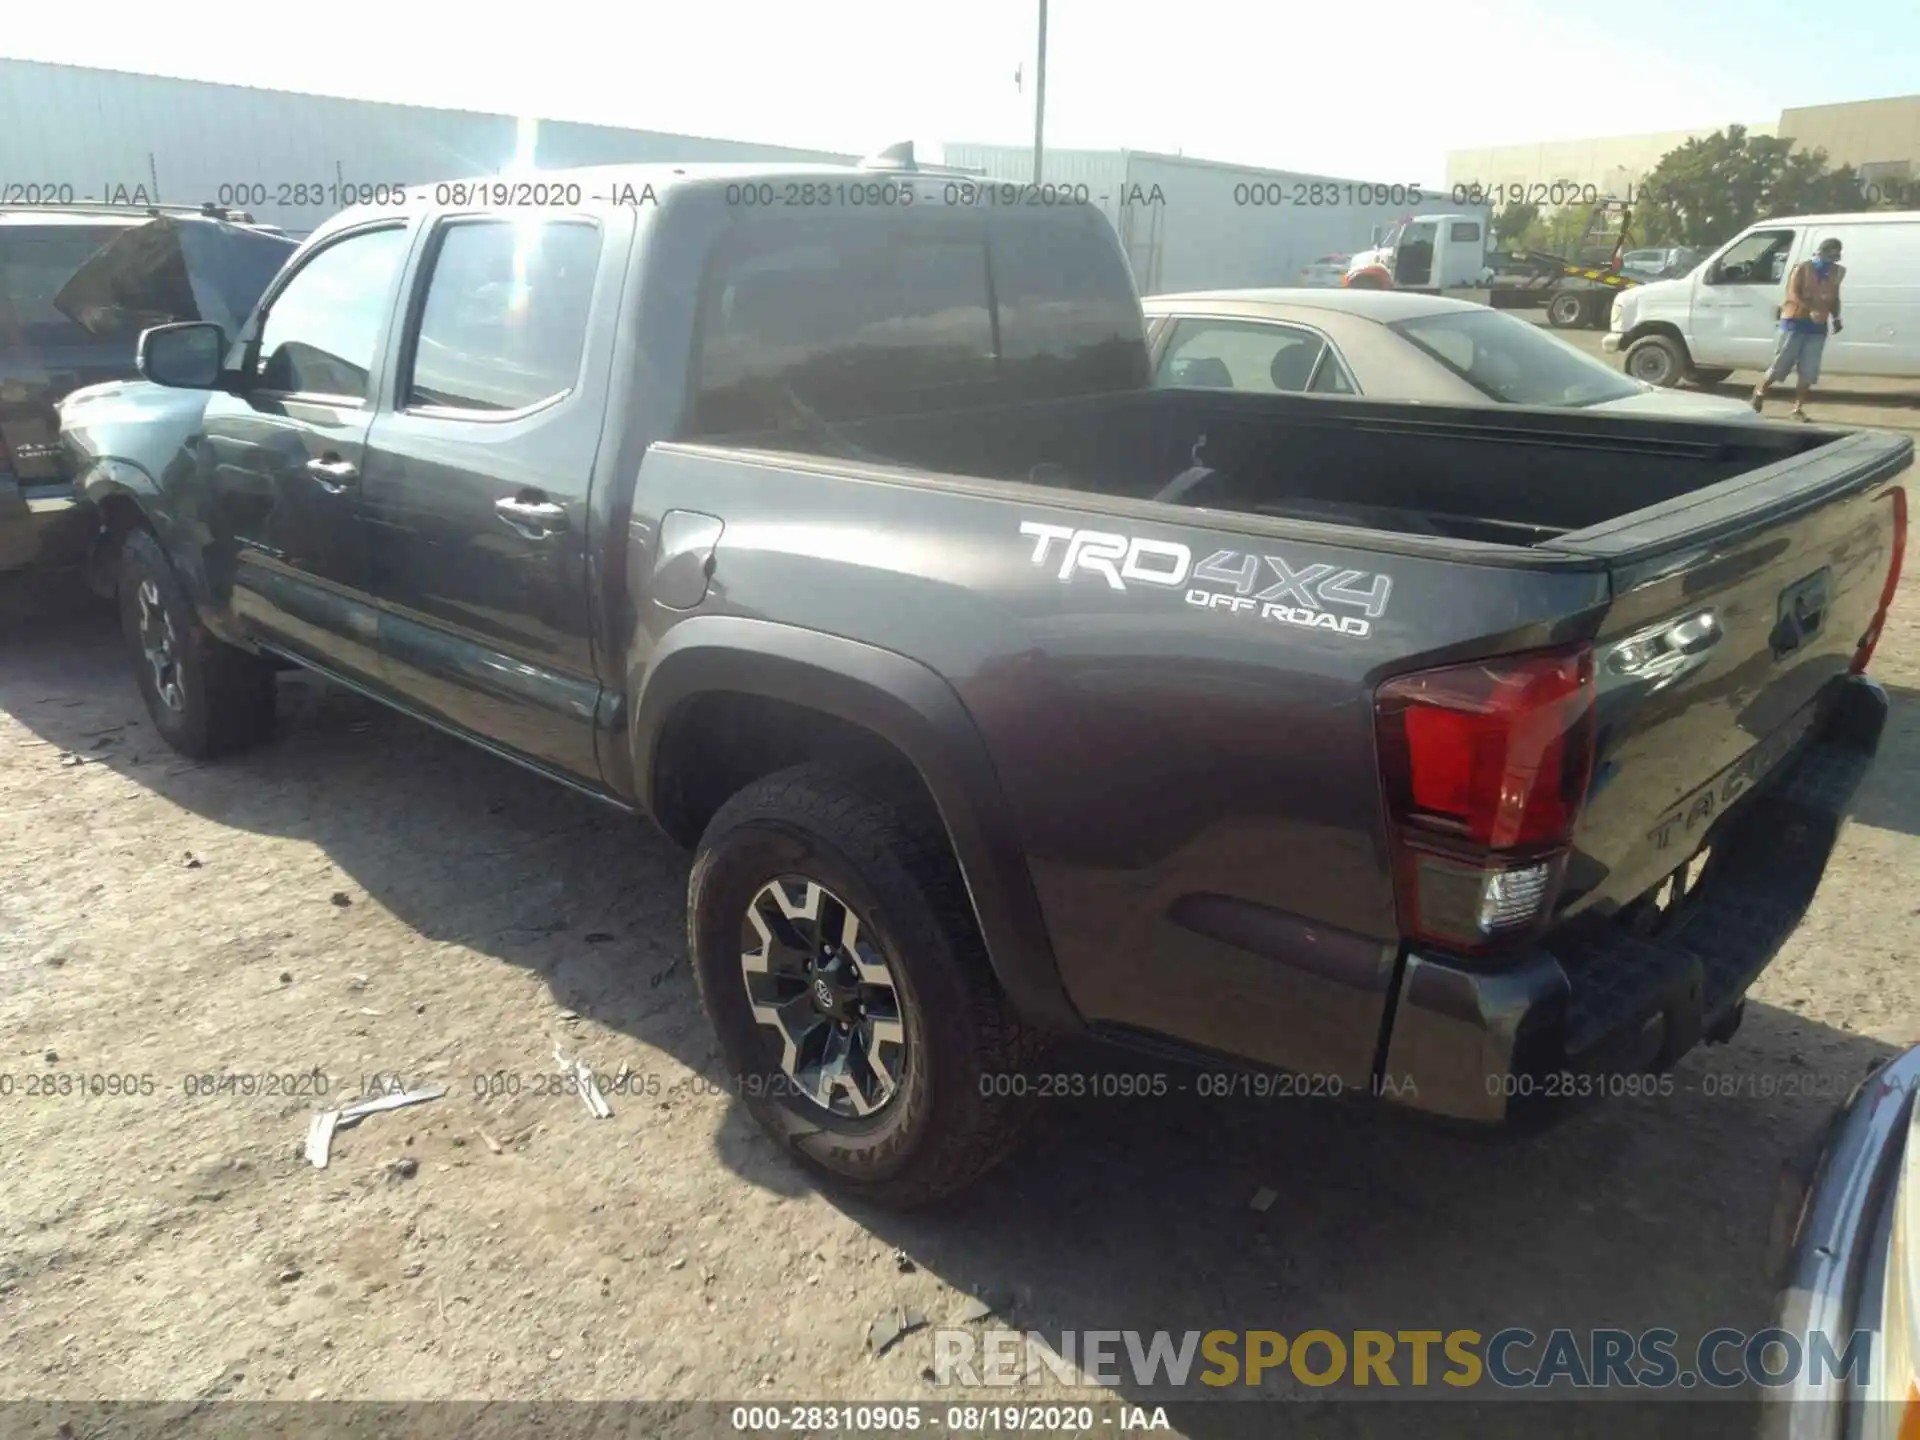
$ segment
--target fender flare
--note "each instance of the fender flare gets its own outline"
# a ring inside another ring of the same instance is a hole
[[[1013,816],[984,740],[956,691],[931,668],[896,652],[798,627],[744,617],[694,616],[673,626],[651,658],[632,706],[627,735],[639,808],[652,814],[658,747],[668,721],[681,704],[703,693],[732,692],[779,700],[827,713],[874,733],[907,757],[927,787],[952,844],[995,975],[1018,1013],[1031,1022],[1058,1030],[1078,1030],[1084,1023],[1064,990]]]
[[[145,469],[125,459],[109,455],[93,457],[75,479],[76,490],[99,516],[106,514],[106,503],[117,498],[131,501],[159,542],[204,623],[227,639],[223,607],[216,603],[204,563],[203,545],[176,513],[163,489]],[[93,544],[96,548],[105,527],[98,526]]]

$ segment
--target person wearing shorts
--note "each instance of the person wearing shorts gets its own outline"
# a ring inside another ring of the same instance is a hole
[[[1761,412],[1768,388],[1780,382],[1790,373],[1796,374],[1795,399],[1791,417],[1806,422],[1805,404],[1812,386],[1817,382],[1822,354],[1829,329],[1836,335],[1841,331],[1840,286],[1846,269],[1839,263],[1842,252],[1841,241],[1831,237],[1821,241],[1815,258],[1797,265],[1788,279],[1786,294],[1780,310],[1780,326],[1773,362],[1749,400],[1756,413]]]

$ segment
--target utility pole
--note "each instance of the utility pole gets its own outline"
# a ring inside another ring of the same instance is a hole
[[[1034,131],[1033,182],[1037,187],[1042,181],[1044,119],[1046,88],[1047,16],[1048,0],[1038,0],[1038,42]]]

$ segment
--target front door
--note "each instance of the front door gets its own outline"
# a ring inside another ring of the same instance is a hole
[[[397,384],[394,409],[375,423],[365,501],[385,665],[395,691],[420,712],[579,781],[599,783],[594,721],[599,697],[591,635],[588,490],[602,425],[601,406],[617,304],[608,301],[588,343],[595,285],[617,294],[628,213],[616,212],[601,222],[573,216],[529,220],[476,216],[445,219],[428,238]]]
[[[371,596],[362,497],[368,435],[385,336],[409,239],[403,223],[350,231],[304,258],[270,295],[243,394],[212,393],[196,455],[211,512],[204,519],[210,534],[209,563],[216,592],[230,586],[233,614],[246,632],[311,664],[372,682],[380,676],[377,615]]]
[[[1433,284],[1437,223],[1429,220],[1409,222],[1396,243],[1393,280],[1396,288],[1413,289],[1428,287]]]
[[[1796,233],[1792,228],[1759,230],[1742,237],[1705,270],[1695,291],[1691,319],[1691,354],[1702,365],[1763,370],[1772,360],[1778,332],[1778,313]]]

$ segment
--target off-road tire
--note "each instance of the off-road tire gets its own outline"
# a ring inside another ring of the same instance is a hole
[[[194,759],[211,759],[258,744],[271,736],[275,727],[275,672],[271,661],[219,641],[205,628],[156,538],[142,529],[126,535],[119,559],[117,594],[123,632],[146,707],[157,732],[172,748]],[[180,708],[172,708],[161,698],[157,680],[141,644],[140,623],[142,586],[152,585],[178,644]]]
[[[892,1208],[912,1208],[946,1197],[978,1179],[1016,1148],[1024,1110],[1008,1081],[1034,1057],[1038,1038],[1015,1018],[994,980],[961,875],[937,819],[920,804],[888,797],[814,763],[763,777],[725,802],[697,845],[688,891],[689,944],[699,996],[740,1099],[761,1126],[803,1166],[839,1189]],[[875,937],[892,971],[908,1042],[898,1089],[874,1116],[859,1120],[831,1115],[794,1090],[751,1014],[740,958],[746,909],[762,886],[782,875],[810,879],[843,899],[860,918],[862,933]]]

